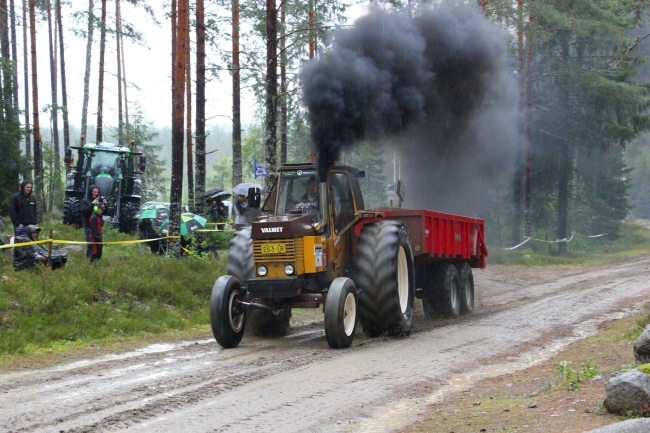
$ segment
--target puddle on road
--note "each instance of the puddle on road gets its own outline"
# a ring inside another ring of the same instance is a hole
[[[416,421],[418,416],[428,405],[440,402],[448,395],[470,389],[473,383],[482,379],[497,377],[503,375],[526,369],[555,356],[571,343],[591,336],[596,334],[600,323],[611,320],[618,320],[640,312],[643,308],[643,302],[628,309],[618,312],[604,315],[596,319],[589,320],[575,326],[572,336],[559,339],[546,344],[543,349],[525,353],[520,355],[512,362],[508,363],[488,365],[471,372],[453,376],[447,384],[428,396],[415,399],[403,399],[379,409],[372,418],[361,420],[357,425],[348,427],[342,430],[348,432],[375,433],[385,432],[405,427]]]

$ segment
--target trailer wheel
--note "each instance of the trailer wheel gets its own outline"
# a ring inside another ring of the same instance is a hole
[[[412,326],[415,285],[413,257],[408,231],[404,225],[395,221],[383,221],[365,226],[361,233],[358,244],[356,286],[360,289],[359,298],[360,318],[365,334],[372,338],[386,331],[394,334],[409,335]]]
[[[437,311],[441,316],[449,318],[455,318],[459,316],[461,306],[459,278],[457,270],[453,264],[445,263],[438,269],[436,281],[436,286],[434,291],[435,301],[435,307]]]
[[[324,307],[325,319],[325,331],[326,337],[329,347],[339,349],[350,347],[356,333],[357,315],[357,299],[356,290],[353,281],[348,278],[340,277],[335,279],[330,285]]]
[[[244,333],[246,312],[244,307],[236,302],[242,298],[241,286],[236,277],[226,275],[218,278],[213,287],[210,302],[210,317],[213,334],[217,342],[224,348],[234,348],[240,343]]]
[[[460,297],[460,314],[470,314],[474,308],[474,285],[472,269],[467,262],[461,262],[463,264],[457,265],[457,269],[459,277]]]

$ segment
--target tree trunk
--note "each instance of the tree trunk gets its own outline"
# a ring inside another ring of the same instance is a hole
[[[122,82],[121,48],[121,23],[120,4],[120,0],[115,0],[116,10],[116,26],[115,30],[116,32],[117,66],[118,111],[118,145],[123,146],[124,142],[123,119]]]
[[[125,64],[124,45],[122,29],[121,20],[121,14],[120,16],[120,25],[119,29],[121,42],[121,53],[122,75],[122,83],[119,85],[123,85],[124,103],[124,113],[125,117],[124,122],[126,128],[125,132],[127,140],[131,139],[131,135],[129,119],[128,103],[127,88],[127,84],[125,68]]]
[[[89,85],[90,81],[91,59],[93,37],[94,25],[94,14],[93,12],[94,0],[89,0],[88,13],[88,19],[87,38],[84,80],[84,90],[82,106],[81,129],[81,135],[86,138],[87,132],[87,118],[89,99]]]
[[[285,17],[286,13],[286,2],[282,2],[281,9],[281,30],[282,34],[281,39],[281,61],[280,66],[281,96],[281,110],[280,141],[281,165],[287,164],[287,113],[286,64],[286,29],[285,27],[286,21]]]
[[[62,113],[64,134],[64,148],[66,149],[70,146],[69,125],[67,95],[67,85],[65,65],[63,28],[62,21],[61,0],[56,0],[56,16],[59,32],[60,63],[61,75],[62,97],[62,104],[64,108]]]
[[[191,81],[190,43],[189,28],[189,12],[187,15],[188,20],[187,27],[188,27],[186,41],[186,60],[186,75],[185,79],[186,83],[186,135],[187,157],[187,168],[188,190],[188,202],[191,209],[195,208],[194,174],[193,164],[194,164],[193,156],[192,137],[192,126]]]
[[[177,27],[172,29],[177,31],[175,37],[176,43],[175,66],[173,72],[173,84],[172,160],[170,199],[171,204],[169,230],[171,236],[180,235],[180,220],[183,180],[184,118],[184,103],[185,77],[187,58],[187,46],[188,0],[178,0]],[[171,250],[175,257],[180,257],[181,253],[179,241],[172,241]]]
[[[43,167],[42,146],[40,131],[38,94],[37,75],[36,25],[35,18],[35,0],[29,0],[29,5],[31,44],[32,92],[33,129],[34,141],[34,172],[35,176],[34,183],[35,193],[37,200],[37,221],[41,223],[43,214],[46,210],[44,199]]]
[[[276,176],[277,164],[277,83],[277,12],[275,0],[266,0],[267,53],[266,96],[265,144],[266,166],[267,171],[265,191],[270,191]]]
[[[315,49],[314,26],[314,6],[313,4],[314,0],[309,0],[308,5],[308,23],[309,45],[309,60],[314,59],[315,55]]]
[[[570,162],[569,155],[569,144],[568,140],[569,134],[567,131],[567,139],[558,139],[559,145],[558,166],[558,198],[557,235],[557,239],[561,240],[567,238],[568,228],[568,199]],[[565,110],[563,116],[563,122],[568,132],[568,124],[567,119],[570,114],[570,101],[569,91],[566,90],[560,94],[561,107]],[[568,35],[563,34],[562,49],[562,59],[566,64],[569,60],[569,44]],[[559,254],[564,254],[567,250],[567,242],[559,242],[557,245],[557,250]]]
[[[0,115],[0,125],[7,118],[12,115],[12,111],[13,103],[12,99],[13,91],[13,74],[11,71],[11,65],[9,61],[10,57],[10,50],[7,0],[0,0],[0,54],[4,60],[1,65],[2,75],[2,93],[0,96],[2,103]]]
[[[195,204],[197,214],[203,215],[204,211],[204,202],[206,165],[205,156],[205,104],[205,29],[204,6],[204,0],[196,0],[196,42],[197,46],[196,59],[196,129],[195,133],[196,139],[196,182],[195,189],[198,199]],[[200,232],[197,236],[197,242],[202,243],[205,239],[205,234]]]
[[[100,49],[99,74],[98,102],[97,119],[96,143],[102,142],[103,132],[103,101],[104,79],[104,63],[106,39],[106,0],[102,0],[102,5],[100,29],[101,30]]]
[[[526,42],[526,51],[524,73],[525,91],[524,124],[524,236],[528,237],[532,236],[532,199],[531,190],[532,172],[531,168],[532,162],[531,137],[531,124],[532,120],[531,116],[532,104],[532,88],[531,65],[533,58],[533,44],[531,32],[529,33]],[[529,22],[533,22],[534,16],[532,11],[529,16]]]
[[[25,124],[25,128],[29,130],[30,120],[29,122],[30,115],[29,102],[29,58],[28,54],[27,21],[27,1],[23,0],[23,46],[24,86],[25,114],[24,113]],[[25,137],[26,157],[32,157],[31,140],[31,134],[27,133],[26,132]],[[28,177],[33,179],[33,174],[29,172]]]
[[[240,61],[239,56],[240,52],[239,43],[239,0],[232,0],[232,39],[233,45],[232,56],[233,72],[232,70],[233,90],[233,123],[232,148],[233,168],[232,181],[233,187],[242,182],[242,164],[241,141],[241,119],[240,68]]]
[[[53,199],[56,187],[59,183],[55,181],[60,177],[60,151],[59,142],[58,119],[57,70],[55,51],[56,53],[56,46],[54,31],[52,23],[51,4],[50,0],[46,0],[47,11],[48,33],[50,64],[51,106],[52,144],[54,152],[54,159],[53,170],[50,171],[49,206],[50,210],[53,208]]]
[[[523,148],[526,145],[522,142],[515,151],[515,167],[513,189],[513,199],[511,221],[511,244],[516,245],[520,242],[521,224],[522,196],[522,182],[524,174]],[[520,105],[524,99],[524,76],[523,78],[524,64],[523,29],[524,24],[523,19],[523,0],[517,0],[517,79]],[[482,0],[479,0],[480,7]]]
[[[16,27],[15,7],[14,0],[10,0],[9,5],[9,10],[11,33],[11,50],[13,65],[12,77],[13,85],[13,108],[14,120],[17,126],[21,125],[19,116],[20,110],[18,87],[18,63],[17,50]],[[15,142],[14,149],[17,155],[20,154],[20,138],[18,137]],[[14,179],[17,185],[19,179],[17,170],[16,170]]]

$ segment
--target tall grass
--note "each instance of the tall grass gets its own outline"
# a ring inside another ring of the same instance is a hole
[[[225,272],[225,251],[219,259],[188,257],[178,260],[151,254],[148,249],[142,253],[138,245],[107,245],[101,260],[91,265],[86,259],[85,251],[68,253],[68,264],[66,268],[53,271],[38,265],[34,270],[13,272],[11,250],[0,253],[0,275],[8,277],[0,282],[0,355],[28,353],[33,350],[46,348],[61,342],[87,342],[126,336],[158,334],[169,331],[183,330],[209,324],[209,299],[213,282]],[[59,223],[43,224],[42,237],[47,235],[49,228],[54,228],[54,239],[83,241],[83,232]],[[105,226],[105,241],[131,240],[135,238],[109,229]]]

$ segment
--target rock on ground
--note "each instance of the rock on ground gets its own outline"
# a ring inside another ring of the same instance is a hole
[[[612,413],[624,414],[650,414],[650,376],[644,372],[636,369],[626,372],[617,372],[609,376],[605,383],[606,395],[604,402],[605,407]]]
[[[636,419],[633,419],[620,422],[586,432],[587,433],[645,433],[650,432],[650,418],[640,418]]]
[[[646,363],[650,363],[650,325],[647,325],[638,338],[634,346],[634,354],[635,360],[637,365],[641,365]]]

